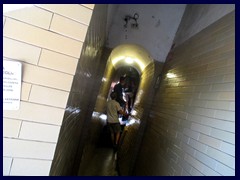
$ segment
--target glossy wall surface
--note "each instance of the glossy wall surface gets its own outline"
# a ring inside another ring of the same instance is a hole
[[[231,176],[235,175],[235,10],[201,31],[180,45],[175,48],[164,66],[162,80],[158,91],[154,99],[140,151],[137,161],[135,171],[135,175],[141,175],[166,176],[170,175],[179,176]],[[170,78],[168,73],[174,73],[175,77]]]
[[[73,84],[70,93],[60,132],[59,139],[56,149],[50,175],[77,175],[81,160],[88,136],[88,132],[90,125],[97,95],[101,82],[104,69],[106,64],[106,60],[102,59],[103,46],[105,42],[105,33],[106,21],[107,5],[95,5],[91,21],[83,47],[82,53],[78,63],[76,73],[73,80]]]
[[[116,71],[113,66],[111,61],[109,60],[108,60],[106,65],[106,69],[105,69],[102,81],[97,98],[96,104],[95,107],[95,111],[101,113],[105,113],[106,115],[106,105],[109,92],[110,88],[113,79],[113,75],[117,72]],[[106,53],[108,54],[109,57],[111,50],[109,49],[107,49],[103,52]]]
[[[145,68],[141,77],[136,99],[134,105],[132,115],[134,110],[137,114],[133,116],[137,121],[125,127],[121,139],[121,143],[120,147],[118,151],[118,159],[117,164],[119,168],[119,174],[122,176],[129,176],[133,175],[133,172],[136,165],[136,159],[140,149],[142,148],[141,145],[143,135],[145,132],[145,130],[153,98],[156,90],[155,87],[156,80],[162,70],[163,64],[155,61],[151,63]]]

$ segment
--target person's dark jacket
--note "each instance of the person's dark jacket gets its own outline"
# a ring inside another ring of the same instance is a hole
[[[116,92],[117,96],[116,101],[119,102],[119,103],[122,108],[125,104],[125,101],[123,99],[123,85],[122,87],[121,83],[119,83],[115,85],[114,88],[114,92]]]

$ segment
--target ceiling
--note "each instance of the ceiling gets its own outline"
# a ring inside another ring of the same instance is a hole
[[[107,29],[107,47],[111,48],[113,49],[119,45],[126,44],[135,44],[143,47],[150,55],[154,60],[161,62],[165,62],[168,53],[171,47],[176,33],[179,25],[181,21],[186,5],[184,4],[109,4],[108,14]],[[132,17],[136,14],[135,17],[137,21],[132,18],[127,21],[123,20],[127,17]],[[137,23],[138,24],[138,28],[131,26]],[[130,48],[129,52],[130,53],[134,50]]]

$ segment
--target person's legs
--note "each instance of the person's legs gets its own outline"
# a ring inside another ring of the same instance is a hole
[[[109,125],[111,133],[111,137],[114,149],[114,151],[117,151],[118,145],[120,138],[121,127],[120,123],[109,123]]]
[[[115,136],[115,142],[114,142],[117,147],[119,142],[120,137],[121,127],[120,123],[116,123],[114,128]]]
[[[116,135],[115,144],[118,145],[120,137],[120,131],[116,133]]]
[[[111,132],[111,137],[113,146],[115,143],[115,133],[113,132]]]
[[[115,143],[115,131],[114,124],[110,123],[108,123],[109,128],[111,135],[112,144],[114,145]]]

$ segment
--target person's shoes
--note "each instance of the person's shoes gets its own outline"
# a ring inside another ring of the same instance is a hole
[[[117,160],[117,153],[115,153],[114,156],[114,160]]]

